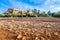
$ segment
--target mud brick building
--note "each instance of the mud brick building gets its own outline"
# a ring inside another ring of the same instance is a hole
[[[35,12],[32,10],[28,10],[24,11],[26,10],[21,10],[14,8],[9,8],[6,13],[17,14],[19,13],[23,15],[27,15],[25,14],[27,13],[31,14]],[[38,16],[40,14],[40,10],[38,10],[37,13]]]
[[[9,13],[15,13],[13,14],[19,13],[25,15],[26,11],[22,10],[19,10],[15,8],[10,8],[6,11]]]

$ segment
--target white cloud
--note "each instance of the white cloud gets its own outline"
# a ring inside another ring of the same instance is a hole
[[[60,0],[46,0],[44,3],[44,5],[49,5],[56,4],[56,2],[59,3],[60,3]],[[57,5],[58,5],[59,4],[57,4]]]
[[[50,8],[51,9],[55,7],[55,5],[51,5]]]
[[[30,2],[39,3],[43,0],[30,0]]]
[[[33,9],[35,9],[33,8],[38,9],[42,11],[46,11],[51,10],[52,11],[56,11],[60,10],[60,5],[54,3],[56,2],[58,2],[56,3],[60,2],[60,0],[45,0],[47,1],[44,0],[43,4],[41,4],[43,6],[41,8],[40,5],[36,6],[30,5],[24,2],[13,0],[8,0],[12,6],[14,8],[23,9],[24,10]],[[37,4],[40,4],[40,2],[43,0],[30,0],[30,2],[33,2]],[[2,3],[0,3],[1,6],[2,4],[5,8],[9,8],[10,7]],[[0,9],[0,11],[1,11],[1,10]]]
[[[0,7],[0,13],[2,13],[8,10],[5,10],[10,7],[6,5],[7,4],[1,3],[0,4],[2,7]]]
[[[10,2],[13,6],[14,7],[20,9],[29,10],[27,9],[32,9],[37,8],[35,9],[40,9],[39,6],[34,6],[27,4],[23,2],[18,1],[20,2],[16,2],[15,0],[11,1],[13,0],[9,0]]]
[[[52,5],[50,8],[51,11],[54,12],[60,11],[60,6]]]
[[[57,1],[55,0],[46,0],[44,3],[44,5],[51,5],[55,3]]]
[[[44,4],[46,5],[50,3],[51,1],[52,0],[47,0],[47,2],[46,0]]]
[[[5,12],[6,10],[2,8],[0,8],[0,14]]]
[[[60,10],[60,8],[56,8],[59,6],[53,5],[57,0],[47,0],[44,2],[44,6],[42,3],[43,7],[37,6],[33,6],[26,3],[22,2],[19,1],[19,2],[15,0],[9,0],[10,2],[13,6],[14,7],[20,9],[26,10],[30,9],[34,9],[34,8],[38,9],[42,11],[47,11],[52,10],[50,11]],[[43,0],[36,0],[38,1],[34,0],[29,0],[32,2],[39,3],[41,3],[39,2]]]
[[[33,6],[31,6],[25,3],[21,2],[17,2],[13,0],[14,1],[10,0],[10,2],[13,6],[13,7],[21,9],[27,9],[31,8],[32,10]]]
[[[59,11],[60,11],[60,7],[55,7],[52,9]]]
[[[0,3],[0,5],[1,5],[6,8],[10,7],[4,4],[5,3]]]

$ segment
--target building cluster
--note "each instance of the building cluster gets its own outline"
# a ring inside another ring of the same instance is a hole
[[[6,11],[9,13],[19,13],[23,15],[25,15],[27,13],[31,14],[35,12],[32,10],[23,11],[25,10],[19,10],[15,8],[10,8]],[[40,13],[39,9],[37,13]]]

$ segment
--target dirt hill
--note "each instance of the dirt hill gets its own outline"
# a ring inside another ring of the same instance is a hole
[[[49,17],[42,18],[44,17],[38,18],[39,17],[33,18],[24,18],[20,17],[22,18],[0,18],[0,40],[60,40],[60,18],[50,18],[52,17],[48,18]]]

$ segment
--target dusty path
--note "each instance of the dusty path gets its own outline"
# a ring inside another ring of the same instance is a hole
[[[0,18],[0,40],[60,40],[60,19],[58,18],[46,18],[48,17],[44,18],[40,17],[42,18]]]

